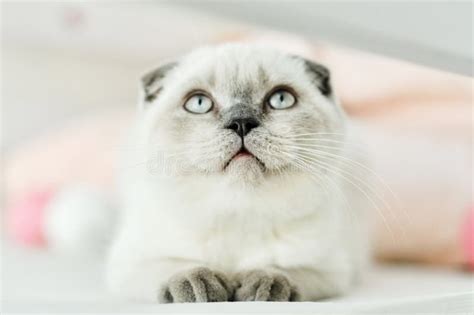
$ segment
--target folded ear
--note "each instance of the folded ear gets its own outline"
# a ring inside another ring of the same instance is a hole
[[[328,97],[331,97],[333,91],[331,82],[330,73],[329,69],[322,65],[315,62],[303,59],[305,63],[307,70],[313,77],[315,83],[322,94]]]
[[[145,104],[150,103],[157,97],[159,93],[163,88],[163,80],[167,73],[178,64],[175,62],[171,62],[162,65],[155,69],[147,73],[141,78],[142,98],[141,102]]]

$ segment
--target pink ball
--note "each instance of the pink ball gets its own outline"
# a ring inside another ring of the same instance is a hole
[[[16,201],[7,211],[7,230],[11,238],[15,241],[28,246],[45,246],[45,240],[43,226],[44,210],[54,193],[50,188],[49,190],[44,190],[32,191],[28,193],[22,198]]]
[[[464,225],[463,236],[463,244],[465,256],[467,260],[467,264],[469,269],[474,270],[474,207],[472,207],[467,216],[466,221]]]

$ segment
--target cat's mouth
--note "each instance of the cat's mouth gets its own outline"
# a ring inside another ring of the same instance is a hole
[[[226,170],[230,163],[234,161],[248,159],[253,159],[257,162],[258,162],[262,169],[263,170],[265,170],[265,166],[263,162],[259,159],[244,146],[242,146],[239,151],[238,151],[228,160],[224,166],[223,170]]]

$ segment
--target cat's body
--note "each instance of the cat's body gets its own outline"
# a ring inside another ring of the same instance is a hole
[[[360,177],[353,164],[346,163],[338,157],[362,163],[352,151],[352,133],[329,85],[327,70],[298,58],[256,47],[229,45],[197,51],[164,71],[155,72],[145,80],[146,108],[142,111],[125,160],[121,183],[124,207],[117,234],[111,250],[107,269],[109,284],[114,291],[138,298],[174,302],[241,300],[314,300],[339,294],[347,290],[367,262],[367,241],[365,221],[366,199],[354,185],[342,178],[348,174]],[[202,109],[210,99],[213,106],[206,112]],[[192,92],[197,90],[198,99],[192,99]],[[276,100],[270,98],[276,90],[278,94]]]

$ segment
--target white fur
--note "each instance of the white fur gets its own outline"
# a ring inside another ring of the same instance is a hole
[[[267,135],[311,131],[346,134],[345,143],[336,143],[333,153],[353,160],[357,158],[346,144],[351,142],[352,132],[335,98],[328,98],[321,94],[305,69],[302,61],[277,52],[254,46],[227,45],[201,49],[180,60],[178,66],[163,79],[163,89],[153,104],[146,104],[131,138],[132,145],[124,159],[124,171],[121,177],[121,189],[124,206],[117,235],[110,252],[108,268],[108,283],[115,292],[141,299],[156,300],[158,290],[173,274],[192,267],[203,266],[229,273],[258,268],[270,268],[284,273],[297,287],[303,300],[314,300],[342,293],[348,289],[367,261],[366,227],[364,213],[365,197],[339,175],[343,172],[359,176],[354,169],[334,158],[330,163],[340,167],[325,176],[311,175],[308,171],[291,168],[291,158],[276,151],[271,152],[271,147],[285,148],[285,144],[265,140]],[[242,100],[230,93],[237,85],[245,83],[258,88],[251,93],[259,100],[276,84],[292,85],[298,93],[298,103],[294,109],[270,112],[266,125],[251,132],[245,141],[251,151],[265,163],[268,169],[263,172],[254,159],[242,159],[231,162],[227,170],[222,170],[223,165],[240,147],[240,140],[231,132],[220,127],[214,114],[194,115],[182,110],[183,95],[193,88],[204,89],[214,96],[216,111],[224,111]],[[178,144],[182,144],[171,158],[163,160],[157,151],[172,148]],[[257,80],[262,68],[267,76],[265,82]],[[311,117],[309,122],[300,117]]]

